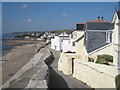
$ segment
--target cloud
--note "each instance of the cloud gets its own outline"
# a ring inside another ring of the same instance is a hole
[[[29,6],[27,4],[23,4],[22,6],[21,4],[21,8],[27,8]]]
[[[64,17],[69,15],[67,13],[63,13],[62,16],[64,16]]]
[[[31,22],[33,20],[29,18],[28,20],[27,18],[27,22]]]

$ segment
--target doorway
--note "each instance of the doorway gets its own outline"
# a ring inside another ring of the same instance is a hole
[[[74,58],[72,58],[72,75],[74,72]]]

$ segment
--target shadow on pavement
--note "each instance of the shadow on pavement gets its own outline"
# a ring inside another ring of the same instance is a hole
[[[49,90],[53,88],[67,88],[65,89],[70,90],[65,80],[52,68],[51,65],[55,59],[55,58],[52,52],[51,53],[52,55],[50,59],[49,57],[49,61],[48,59],[46,63],[48,65],[49,69],[49,77],[48,84]]]
[[[51,67],[49,67],[49,88],[69,88],[69,87],[66,82],[60,75],[56,73],[54,69]]]
[[[54,57],[53,53],[50,51],[51,55],[51,56],[47,58],[44,62],[48,65],[48,67],[52,64],[55,58]]]

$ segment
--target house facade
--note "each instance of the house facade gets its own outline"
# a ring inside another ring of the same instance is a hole
[[[114,30],[112,39],[113,41],[113,46],[114,54],[113,52],[114,58],[114,65],[118,68],[120,69],[120,10],[116,10],[118,11],[115,11],[113,18],[113,21],[112,22],[114,23],[114,27],[113,32]]]
[[[65,33],[67,32],[64,32],[60,34],[61,35],[56,36],[52,39],[51,40],[51,48],[56,50],[61,51],[63,50],[63,40],[65,39],[69,39],[69,35],[67,34]]]
[[[115,12],[112,21],[105,21],[103,17],[97,17],[99,18],[95,21],[88,21],[84,24],[78,23],[76,25],[76,30],[74,31],[75,41],[75,53],[66,53],[62,52],[60,58],[58,62],[58,69],[67,75],[71,75],[76,78],[86,83],[92,87],[95,88],[115,88],[115,76],[119,74],[120,74],[120,34],[120,11],[118,10],[116,11]],[[97,64],[95,63],[98,55],[102,55],[105,54],[113,56],[113,63],[108,66],[108,65],[101,64]],[[94,59],[94,61],[89,61],[89,57]],[[106,82],[107,80],[107,84]]]

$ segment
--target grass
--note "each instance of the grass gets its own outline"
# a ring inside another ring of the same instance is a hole
[[[113,56],[104,54],[105,55],[98,55],[96,63],[109,65],[109,62],[113,62]]]
[[[69,29],[65,30],[61,30],[51,31],[53,33],[62,33],[66,31],[73,31],[73,29]]]
[[[120,74],[116,76],[115,79],[116,89],[119,90],[120,90]]]

